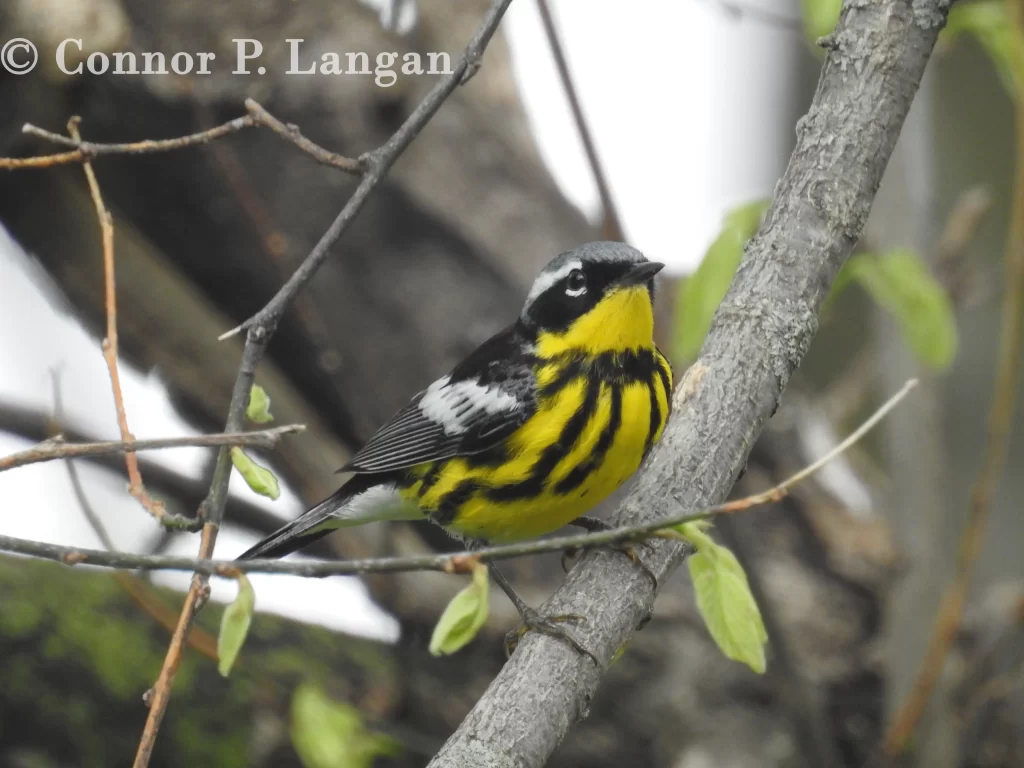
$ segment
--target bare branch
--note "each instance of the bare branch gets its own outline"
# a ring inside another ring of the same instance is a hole
[[[213,128],[185,136],[169,139],[107,144],[83,141],[79,138],[69,138],[29,124],[23,125],[22,132],[67,147],[71,147],[73,151],[28,158],[0,158],[0,170],[13,170],[33,168],[46,168],[60,165],[85,162],[104,155],[137,155],[172,151],[209,143],[251,127],[265,127],[323,164],[357,176],[364,171],[361,161],[326,150],[302,135],[298,128],[281,122],[252,98],[245,101],[248,114],[234,119]]]
[[[302,135],[298,127],[291,124],[285,124],[272,115],[256,101],[250,98],[245,100],[245,105],[255,124],[266,127],[285,140],[293,144],[322,164],[339,169],[351,174],[357,175],[363,173],[364,167],[361,161],[328,151]]]
[[[90,162],[86,159],[83,166],[101,230],[103,259],[106,323],[106,336],[102,341],[103,356],[109,371],[119,430],[123,441],[131,442],[135,439],[130,431],[123,399],[118,366],[118,347],[114,239],[114,230],[112,218],[103,201],[97,178]],[[129,479],[128,491],[157,520],[163,520],[165,510],[162,502],[153,498],[146,491],[134,452],[125,452],[125,461]],[[74,142],[81,142],[79,131],[80,118],[73,116],[66,127]]]
[[[31,124],[24,124],[22,132],[62,146],[71,147],[74,151],[45,156],[25,158],[0,158],[0,169],[12,170],[23,168],[51,167],[55,165],[84,162],[90,159],[104,155],[121,154],[137,155],[171,151],[211,142],[254,125],[256,120],[251,116],[242,116],[214,128],[186,136],[163,140],[145,140],[128,143],[107,144],[81,141],[48,131]]]
[[[116,549],[106,528],[89,501],[73,461],[66,461],[65,465],[73,492],[84,516],[105,549],[110,550]],[[54,425],[64,419],[63,402],[60,385],[60,377],[58,369],[52,369],[51,374],[51,384],[53,397]]]
[[[225,433],[240,432],[258,364],[288,304],[315,273],[367,199],[393,164],[456,88],[470,79],[478,67],[485,48],[512,0],[494,0],[452,72],[441,79],[387,142],[358,160],[364,172],[358,186],[330,227],[298,269],[263,309],[236,330],[247,329],[247,336],[226,419]],[[133,768],[147,768],[156,735],[165,712],[186,635],[208,587],[208,574],[197,570],[195,574],[151,700],[151,706]],[[222,448],[218,454],[210,490],[200,509],[200,517],[204,522],[200,552],[200,559],[210,559],[223,517],[231,470],[228,448]]]
[[[364,177],[348,202],[299,268],[259,313],[220,338],[226,338],[244,330],[262,327],[265,332],[273,332],[285,308],[326,259],[331,249],[374,189],[397,159],[434,115],[456,87],[469,81],[479,67],[484,50],[494,33],[511,0],[493,0],[488,12],[450,74],[441,79],[386,143],[361,157],[360,161],[365,170]]]
[[[0,458],[0,472],[27,465],[61,459],[80,458],[152,450],[186,447],[250,446],[267,449],[272,448],[282,436],[304,432],[304,425],[288,425],[270,429],[230,434],[199,435],[183,437],[125,441],[104,441],[85,443],[67,443],[52,438],[32,448]]]
[[[604,168],[596,149],[588,122],[586,118],[565,56],[564,49],[550,7],[548,0],[536,0],[546,35],[566,97],[568,101],[597,187],[605,218],[602,225],[604,239],[625,241],[625,237],[621,218],[613,198]]]
[[[208,577],[196,571],[193,577],[158,678],[152,689],[142,697],[149,707],[149,712],[134,762],[134,768],[145,768],[149,762],[162,719],[170,699],[174,679],[196,614],[209,595]],[[218,526],[208,523],[203,526],[199,551],[199,558],[207,559],[212,557]]]
[[[50,440],[53,434],[63,435],[70,443],[102,443],[92,435],[84,433],[67,423],[54,423],[51,416],[40,411],[0,402],[0,431],[19,436],[27,440],[39,442]],[[176,499],[183,508],[197,509],[208,490],[208,483],[139,456],[140,468],[147,479],[148,485],[164,496]],[[232,497],[232,523],[264,535],[280,527],[280,518],[265,508],[243,498]],[[127,478],[124,462],[118,458],[118,453],[87,454],[79,458]],[[317,542],[312,547],[321,557],[329,557],[331,550],[324,542]],[[194,525],[194,519],[181,517],[182,528],[191,529]],[[137,451],[140,444],[149,441],[138,441],[134,444]],[[171,630],[176,619],[176,614],[172,621]],[[254,432],[242,435],[258,434]]]
[[[761,229],[750,243],[731,287],[716,315],[700,356],[682,379],[673,400],[674,416],[614,520],[629,524],[670,517],[674,509],[704,509],[727,495],[761,429],[776,408],[787,381],[803,357],[817,328],[817,315],[831,285],[862,230],[884,170],[948,10],[947,0],[891,0],[873,3],[845,3],[810,111],[798,124],[795,150]],[[477,704],[430,765],[436,768],[467,765],[536,768],[544,764],[573,722],[584,717],[604,671],[563,642],[529,632]],[[614,553],[592,551],[571,571],[562,587],[540,609],[544,615],[583,615],[587,621],[573,626],[576,639],[606,665],[650,614],[656,591],[639,567]],[[661,540],[642,553],[645,566],[662,581],[689,555],[689,547]]]
[[[151,618],[171,633],[177,622],[178,613],[163,601],[150,586],[131,573],[118,572],[113,575],[118,583],[138,606]],[[75,497],[84,516],[107,551],[117,551],[108,531],[89,500],[73,459],[64,462]],[[217,661],[216,639],[200,627],[193,626],[187,638],[188,645],[212,660]]]

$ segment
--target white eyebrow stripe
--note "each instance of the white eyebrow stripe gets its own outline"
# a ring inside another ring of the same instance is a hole
[[[558,270],[550,273],[543,273],[537,277],[528,295],[525,304],[529,305],[537,298],[552,286],[564,278],[571,272],[576,269],[582,269],[582,264],[578,259],[567,263]]]
[[[464,433],[471,422],[479,419],[481,412],[492,416],[502,412],[509,412],[521,407],[521,403],[515,397],[495,386],[485,387],[472,380],[450,383],[450,378],[445,376],[430,386],[419,403],[420,410],[427,419],[441,426],[447,435],[454,435]]]

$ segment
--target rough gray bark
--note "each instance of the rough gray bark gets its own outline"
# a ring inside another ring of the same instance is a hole
[[[755,438],[778,405],[783,388],[801,360],[817,328],[817,314],[831,284],[863,228],[882,175],[949,7],[945,0],[890,0],[886,2],[846,2],[836,32],[825,42],[830,49],[812,106],[798,125],[798,142],[763,226],[749,246],[729,292],[717,313],[700,357],[679,384],[674,399],[675,417],[616,517],[617,524],[645,520],[683,508],[701,509],[723,499],[741,470]],[[604,671],[562,642],[532,633],[527,635],[497,678],[431,764],[435,766],[542,766],[574,721],[584,718]],[[583,615],[587,621],[575,628],[576,637],[606,665],[650,613],[656,592],[641,571],[620,554],[596,551],[587,555],[543,608],[545,613]],[[687,555],[686,547],[659,541],[643,559],[660,580],[670,574]]]

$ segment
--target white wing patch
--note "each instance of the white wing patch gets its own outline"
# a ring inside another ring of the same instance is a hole
[[[445,376],[435,382],[427,389],[419,403],[419,407],[424,416],[432,422],[441,426],[447,436],[456,435],[466,432],[471,423],[479,420],[482,413],[493,415],[504,412],[510,412],[521,406],[520,402],[513,396],[495,386],[484,387],[472,380],[450,383],[450,377]]]
[[[375,486],[349,499],[329,514],[333,518],[332,527],[346,527],[350,525],[359,525],[369,521],[394,520],[415,520],[423,518],[423,514],[415,504],[402,498],[393,484]],[[347,521],[339,526],[337,520]]]
[[[574,260],[568,262],[556,271],[550,272],[542,272],[536,279],[527,297],[525,304],[528,307],[537,298],[552,286],[564,278],[571,272],[576,269],[582,269],[582,263],[578,260]]]

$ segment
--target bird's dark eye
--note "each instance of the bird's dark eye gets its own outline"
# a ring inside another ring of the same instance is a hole
[[[566,294],[574,297],[582,295],[586,290],[586,277],[581,269],[573,269],[566,278]]]

